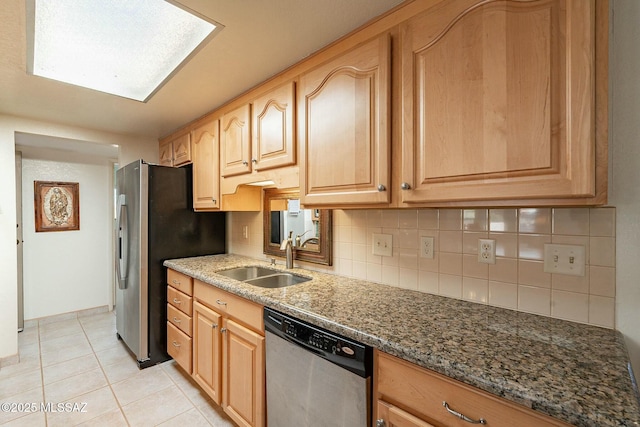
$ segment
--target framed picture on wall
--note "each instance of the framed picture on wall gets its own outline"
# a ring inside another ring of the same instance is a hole
[[[34,181],[35,228],[36,232],[59,231],[79,230],[79,183],[38,181]]]

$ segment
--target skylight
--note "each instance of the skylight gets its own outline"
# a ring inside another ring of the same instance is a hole
[[[145,102],[203,45],[224,27],[219,24],[184,8],[176,3],[163,0],[27,0],[28,73],[140,101]]]

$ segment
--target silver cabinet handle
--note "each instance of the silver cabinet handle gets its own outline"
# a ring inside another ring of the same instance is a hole
[[[218,202],[217,201],[215,198],[212,198],[212,201],[214,204]]]
[[[245,167],[246,166],[248,165],[248,162],[243,160],[242,163]]]
[[[217,304],[226,306],[227,304],[226,302],[222,301],[219,299],[217,299],[216,302]]]
[[[443,405],[448,412],[453,415],[462,420],[472,424],[480,424],[484,425],[486,424],[486,420],[482,418],[478,420],[474,420],[454,410],[449,407],[446,401],[443,401]]]
[[[181,282],[175,279],[174,280],[173,278],[172,283],[177,285],[181,285]]]
[[[223,328],[225,327],[221,328],[220,332],[223,333],[225,333],[227,330],[227,328]]]
[[[212,329],[216,329],[218,326],[218,324],[212,324]]]
[[[409,190],[411,187],[409,183],[405,182],[404,181],[401,185],[401,189],[404,190]]]
[[[172,345],[177,348],[181,347],[181,344],[180,344],[175,341],[174,342],[173,340]]]
[[[377,186],[377,190],[380,192],[386,191],[386,187],[382,184],[380,184]]]
[[[376,422],[376,427],[385,427],[385,423],[384,419],[378,419]]]
[[[181,301],[176,298],[174,298],[173,301],[175,304],[181,304]]]
[[[258,160],[257,162],[257,159],[253,158],[255,159],[252,159],[252,163],[255,164],[257,164]]]
[[[181,319],[180,319],[176,317],[173,318],[174,323],[180,324],[181,323]]]

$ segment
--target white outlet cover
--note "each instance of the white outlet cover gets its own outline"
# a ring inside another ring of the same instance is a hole
[[[562,274],[578,276],[585,276],[585,247],[582,245],[547,244],[546,244],[544,246],[544,272],[558,274]]]
[[[435,258],[434,257],[434,237],[430,236],[421,236],[420,253],[420,257],[431,259]]]
[[[385,256],[392,256],[392,241],[393,235],[389,234],[380,234],[374,233],[372,239],[372,252],[374,255]]]
[[[496,264],[496,247],[494,239],[478,239],[478,262],[486,264]]]

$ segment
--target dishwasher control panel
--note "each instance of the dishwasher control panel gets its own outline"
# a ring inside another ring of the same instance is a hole
[[[319,356],[359,374],[363,373],[368,375],[371,369],[373,349],[370,347],[303,321],[275,311],[265,307],[264,318],[266,331],[271,332],[295,344],[314,352]]]

